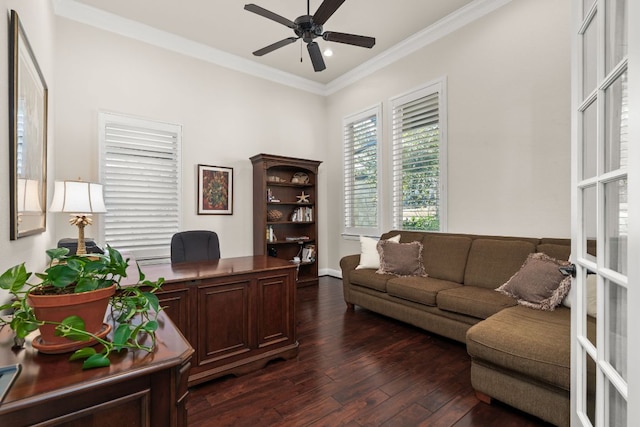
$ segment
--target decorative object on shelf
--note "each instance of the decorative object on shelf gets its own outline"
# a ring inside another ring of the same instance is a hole
[[[78,227],[78,243],[76,251],[76,255],[86,255],[86,249],[84,231],[85,226],[93,224],[91,216],[94,213],[105,213],[106,209],[103,198],[102,184],[79,181],[55,181],[54,195],[50,209],[51,212],[65,212],[70,213],[70,217],[69,223]]]
[[[9,171],[10,195],[9,199],[10,211],[10,239],[15,240],[22,237],[44,232],[46,228],[46,194],[48,99],[48,88],[16,10],[11,10],[11,29],[9,51],[9,75],[10,87],[9,94],[10,164]]]
[[[300,196],[296,196],[298,200],[297,199],[297,203],[310,203],[309,198],[309,194],[305,194],[305,193],[303,190]]]
[[[198,214],[212,214],[233,215],[233,168],[225,167],[203,165],[198,164]]]
[[[286,180],[277,176],[274,176],[272,175],[267,177],[267,181],[269,182],[278,183],[283,183],[287,182]]]
[[[160,278],[155,282],[146,280],[140,269],[137,284],[120,286],[120,280],[127,275],[129,260],[125,260],[117,250],[107,246],[107,255],[68,255],[68,248],[48,249],[47,254],[51,260],[47,269],[42,273],[35,273],[42,283],[33,285],[26,282],[33,274],[26,271],[24,263],[12,267],[0,276],[0,287],[12,295],[11,301],[0,306],[0,311],[9,310],[14,314],[8,317],[0,317],[0,325],[8,325],[15,332],[16,343],[21,345],[28,334],[39,328],[40,334],[31,344],[42,353],[58,353],[75,351],[69,360],[84,360],[82,369],[110,366],[110,353],[126,349],[152,351],[155,347],[155,332],[158,326],[157,319],[158,313],[162,310],[155,292],[161,289],[164,279]],[[80,300],[78,305],[73,305],[75,299],[96,295],[103,302],[89,303]],[[108,304],[111,306],[111,324],[103,323]],[[151,337],[151,346],[143,345],[142,335]],[[59,298],[67,300],[68,311],[63,311]],[[112,327],[115,331],[111,342],[105,337]],[[99,352],[91,346],[98,343],[103,347]],[[89,314],[84,314],[79,310],[89,308]],[[43,308],[53,309],[54,313],[47,313]],[[37,303],[34,299],[45,300],[44,304]]]
[[[295,184],[308,184],[309,182],[309,175],[303,172],[298,172],[293,175],[291,182]]]
[[[267,202],[273,203],[277,203],[281,201],[278,198],[274,197],[271,189],[269,187],[267,190]]]
[[[271,209],[267,211],[267,217],[268,221],[273,222],[281,220],[284,214],[280,211],[275,209]]]
[[[315,261],[315,245],[311,244],[306,244],[302,247],[301,254],[301,261],[304,262],[311,262]]]

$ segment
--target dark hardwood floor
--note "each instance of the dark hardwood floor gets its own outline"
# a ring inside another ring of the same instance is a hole
[[[272,362],[263,369],[240,377],[225,377],[192,388],[187,406],[189,426],[454,426],[520,427],[550,426],[537,419],[498,402],[488,405],[477,400],[469,380],[470,359],[463,344],[424,331],[357,307],[355,311],[348,311],[342,297],[341,280],[323,276],[318,286],[298,289],[297,309],[300,352],[296,359]]]

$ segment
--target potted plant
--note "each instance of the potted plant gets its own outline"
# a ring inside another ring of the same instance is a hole
[[[49,249],[47,254],[51,260],[47,269],[42,273],[34,273],[42,282],[35,284],[27,283],[32,274],[26,271],[24,263],[12,267],[0,276],[0,288],[7,290],[13,297],[11,302],[0,306],[0,310],[11,310],[13,315],[0,318],[0,324],[8,324],[15,333],[18,340],[22,340],[38,328],[41,334],[31,344],[40,351],[47,353],[60,353],[74,351],[71,360],[84,359],[83,369],[110,366],[109,353],[126,349],[140,349],[150,352],[155,346],[155,332],[158,326],[157,317],[161,309],[155,292],[163,286],[164,278],[154,282],[147,280],[138,265],[138,280],[136,284],[124,286],[120,283],[122,278],[127,276],[128,263],[116,249],[107,246],[107,255],[69,255],[66,248]],[[108,306],[111,310],[110,317],[113,321],[113,339],[107,339],[107,335],[112,329],[112,325],[103,322]],[[102,344],[102,349],[98,352],[92,345]],[[145,345],[144,337],[150,337],[150,344]]]

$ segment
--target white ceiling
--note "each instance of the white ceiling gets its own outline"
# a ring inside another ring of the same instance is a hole
[[[316,39],[323,50],[330,46],[335,55],[325,58],[327,70],[314,72],[305,46],[297,42],[260,57],[253,56],[252,52],[275,42],[294,35],[293,30],[276,22],[244,10],[245,3],[254,3],[290,20],[307,13],[306,0],[183,0],[179,2],[172,0],[54,0],[57,14],[69,18],[132,36],[132,32],[146,33],[146,42],[151,37],[162,38],[177,36],[181,41],[194,42],[200,49],[213,48],[213,52],[221,51],[227,61],[255,65],[264,71],[268,71],[313,85],[323,87],[367,62],[384,57],[424,32],[468,11],[481,15],[500,6],[510,0],[347,0],[324,25],[324,31],[336,31],[375,37],[377,45],[369,49]],[[319,6],[322,0],[310,0],[311,15]],[[108,28],[111,22],[115,28]]]

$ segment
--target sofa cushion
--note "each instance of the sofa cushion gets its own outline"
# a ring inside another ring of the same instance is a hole
[[[387,283],[387,293],[392,296],[430,306],[436,306],[436,297],[439,292],[445,289],[450,289],[463,286],[457,283],[428,277],[407,276],[409,277],[399,277],[390,279]]]
[[[511,297],[497,293],[491,289],[465,285],[458,288],[443,290],[439,292],[436,299],[438,308],[445,310],[478,318],[485,319],[494,314],[508,307],[516,306],[516,300]]]
[[[424,238],[423,243],[424,247],[423,252],[424,264],[426,272],[430,277],[461,283],[463,282],[465,269],[468,255],[471,245],[472,239],[468,237],[440,235],[435,234]]]
[[[568,261],[559,261],[543,253],[535,253],[529,255],[519,271],[504,284],[495,290],[501,293],[517,299],[519,304],[538,309],[551,311],[560,304],[569,291],[571,284],[571,277],[563,275],[558,267],[570,265]]]
[[[545,243],[543,244],[539,244],[536,249],[537,252],[544,253],[549,256],[556,259],[561,260],[568,260],[571,252],[571,245],[565,245],[549,243]]]
[[[516,240],[507,240],[485,239],[480,238],[474,240],[471,246],[467,262],[464,279],[464,285],[477,286],[487,288],[494,289],[503,284],[520,269],[529,254],[535,251],[535,246],[532,242]]]
[[[352,270],[349,275],[350,281],[353,284],[383,292],[387,292],[387,281],[397,276],[376,273],[376,270],[368,269],[361,269],[359,270]]]
[[[466,337],[468,352],[472,358],[485,361],[502,368],[514,371],[549,384],[568,390],[570,386],[570,310],[562,306],[552,312],[535,310],[522,306],[515,306],[503,310],[470,328]]]
[[[380,257],[377,248],[378,239],[364,236],[360,236],[361,251],[359,264],[355,269],[365,269],[363,268],[378,269],[380,266]],[[400,242],[400,234],[399,234],[386,240],[397,242]]]
[[[424,269],[422,253],[423,249],[422,243],[416,241],[409,243],[396,243],[389,240],[380,240],[377,244],[377,248],[380,255],[380,267],[376,272],[382,274],[394,274],[400,276],[427,276]]]

